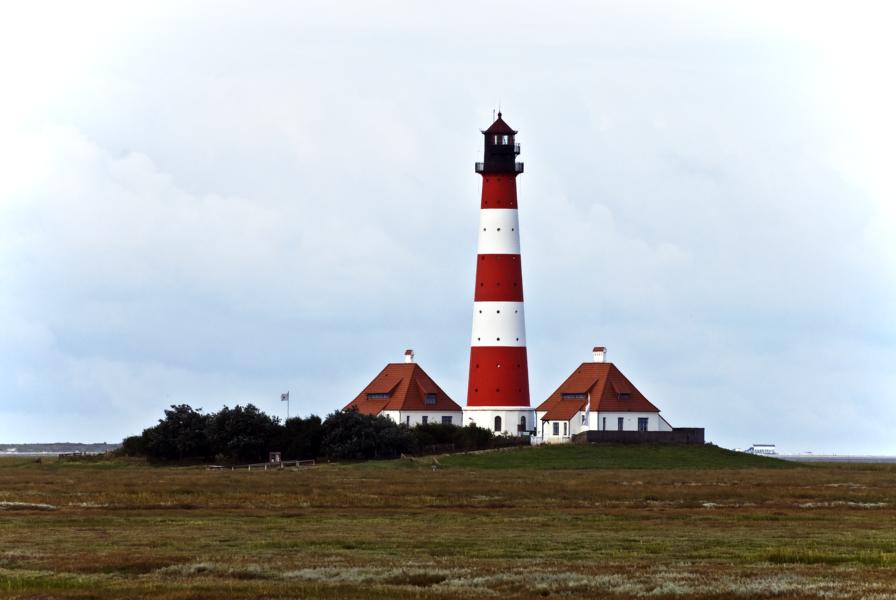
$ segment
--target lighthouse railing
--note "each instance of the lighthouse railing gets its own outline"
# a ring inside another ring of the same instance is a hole
[[[484,162],[475,162],[475,173],[484,173],[486,170],[486,166]],[[513,172],[518,174],[524,172],[524,163],[520,162],[514,163],[514,168]],[[496,172],[509,172],[509,170],[506,171],[503,169],[499,170],[494,171]]]

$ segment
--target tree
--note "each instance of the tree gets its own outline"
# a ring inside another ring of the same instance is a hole
[[[208,437],[214,455],[222,455],[228,459],[240,462],[261,462],[266,460],[274,442],[279,436],[281,428],[278,418],[269,416],[250,403],[243,407],[238,405],[232,409],[226,406],[210,417],[208,424]]]
[[[295,417],[288,419],[280,429],[279,434],[271,449],[281,451],[284,460],[316,459],[321,453],[322,425],[320,417],[313,415],[305,419]]]
[[[170,409],[164,411],[166,416],[155,426],[144,430],[142,436],[144,440],[146,453],[149,457],[166,460],[196,458],[204,459],[211,455],[206,429],[208,421],[208,415],[201,414],[201,409],[195,410],[187,404],[172,405]]]

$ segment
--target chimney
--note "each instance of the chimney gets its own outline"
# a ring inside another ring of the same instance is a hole
[[[407,349],[404,354],[405,363],[413,363],[414,361],[414,353],[412,349]]]
[[[597,363],[601,363],[605,362],[605,359],[607,351],[606,347],[601,346],[593,347],[593,362]]]

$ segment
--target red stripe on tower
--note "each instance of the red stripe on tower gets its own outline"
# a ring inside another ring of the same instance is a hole
[[[499,111],[497,120],[484,132],[484,161],[476,164],[476,170],[483,178],[474,302],[469,378],[466,417],[469,421],[498,432],[516,434],[535,428],[534,413],[530,407],[521,267],[516,180],[517,175],[523,172],[523,164],[515,162],[521,148],[515,139],[517,133],[504,122]]]

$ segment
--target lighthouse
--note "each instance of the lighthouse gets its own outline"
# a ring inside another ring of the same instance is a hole
[[[523,164],[516,161],[521,146],[514,140],[517,132],[506,123],[499,111],[497,120],[484,132],[484,161],[475,164],[475,171],[482,175],[482,186],[468,388],[465,421],[491,430],[497,434],[520,435],[535,429],[535,414],[530,405],[526,343],[516,179],[523,171]]]

